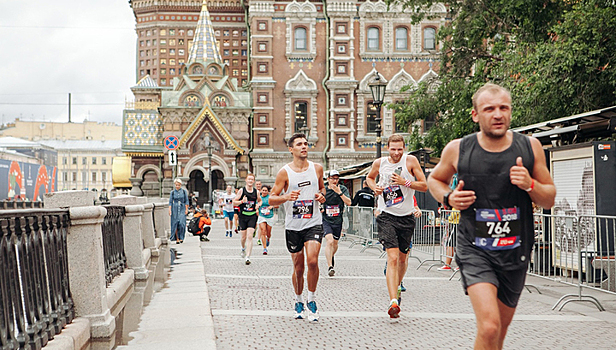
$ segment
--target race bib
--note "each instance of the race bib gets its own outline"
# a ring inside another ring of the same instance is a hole
[[[251,212],[255,211],[255,202],[253,201],[248,201],[244,203],[244,207],[243,211],[247,212]]]
[[[261,210],[261,214],[265,216],[269,215],[271,211],[269,207],[262,207]]]
[[[293,218],[308,219],[312,218],[314,206],[314,200],[295,200],[293,204],[292,210]]]
[[[326,205],[325,212],[327,216],[332,217],[336,217],[340,215],[340,206],[338,205]]]
[[[383,194],[386,206],[389,207],[400,203],[404,201],[404,196],[401,189],[399,185],[394,185],[392,186],[387,187],[383,190]]]
[[[476,209],[475,242],[476,246],[485,250],[508,250],[516,248],[520,246],[520,214],[518,206],[513,208],[495,209]]]

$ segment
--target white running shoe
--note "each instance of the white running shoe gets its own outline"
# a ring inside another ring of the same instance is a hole
[[[319,317],[319,312],[318,314],[317,306],[315,301],[311,301],[307,303],[308,313],[308,320],[314,322],[318,321]]]

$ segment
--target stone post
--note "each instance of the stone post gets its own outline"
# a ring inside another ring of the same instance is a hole
[[[139,178],[129,178],[130,182],[131,180],[132,188],[130,194],[130,195],[137,196],[143,196],[143,192],[141,188],[142,182],[143,184],[143,179]]]

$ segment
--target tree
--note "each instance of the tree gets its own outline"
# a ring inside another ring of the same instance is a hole
[[[411,148],[431,147],[439,154],[447,142],[477,129],[470,119],[472,93],[485,82],[492,81],[510,88],[514,104],[512,126],[523,125],[612,105],[616,102],[614,91],[614,41],[608,40],[608,33],[616,32],[616,7],[608,0],[460,0],[448,2],[451,21],[438,31],[441,45],[441,56],[438,87],[429,94],[429,83],[412,92],[407,100],[388,106],[394,109],[398,122],[408,125],[427,118],[436,118],[435,126],[423,135],[414,128],[410,138]],[[438,1],[428,0],[403,0],[404,6],[414,9],[417,22],[423,18],[426,9]]]

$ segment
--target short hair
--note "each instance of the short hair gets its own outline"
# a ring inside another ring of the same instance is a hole
[[[511,100],[511,94],[509,90],[499,85],[492,83],[486,83],[475,92],[472,97],[472,101],[473,109],[476,110],[477,108],[477,101],[480,95],[484,92],[488,91],[494,93],[498,92],[502,92],[508,95],[510,100]]]
[[[176,178],[174,181],[174,185],[175,183],[179,183],[182,184],[182,180],[180,178]]]
[[[402,135],[398,134],[392,134],[388,139],[387,146],[389,146],[391,142],[401,142],[405,143],[404,137]]]
[[[301,133],[295,133],[289,138],[288,143],[288,147],[293,147],[294,143],[295,140],[299,138],[303,138],[307,140],[307,138],[305,134]]]
[[[247,178],[251,176],[256,179],[255,175],[252,173],[248,173],[245,178]]]

